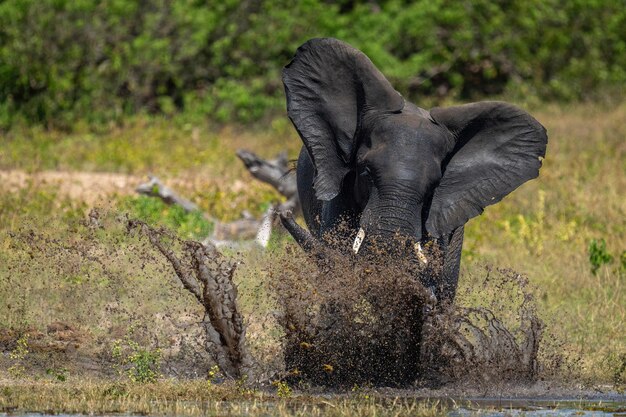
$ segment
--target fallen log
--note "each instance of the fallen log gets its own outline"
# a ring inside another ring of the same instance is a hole
[[[288,200],[283,203],[278,205],[277,212],[290,211],[294,212],[300,210],[300,206],[298,197],[295,171],[289,168],[286,152],[281,152],[277,157],[272,160],[264,160],[252,152],[240,148],[236,153],[239,158],[244,164],[248,170],[255,178],[272,186]]]
[[[199,207],[188,199],[181,197],[170,188],[166,186],[155,176],[149,176],[149,181],[140,185],[135,189],[138,193],[146,196],[159,198],[168,205],[180,205],[186,212],[199,211]]]
[[[261,219],[256,219],[247,212],[243,213],[242,219],[231,222],[221,222],[204,212],[204,217],[211,221],[214,225],[212,234],[206,238],[205,242],[218,246],[227,245],[237,240],[255,240],[261,247],[266,247],[269,241],[272,229],[278,213],[287,212],[296,212],[300,210],[295,173],[289,169],[286,153],[282,152],[275,159],[265,160],[250,151],[240,149],[236,153],[253,177],[272,186],[280,193],[287,198],[285,202],[273,205],[269,208]],[[200,211],[199,207],[188,199],[182,197],[169,187],[162,183],[158,177],[149,175],[149,181],[138,186],[135,190],[140,194],[161,199],[165,203],[169,205],[179,205],[187,212]]]

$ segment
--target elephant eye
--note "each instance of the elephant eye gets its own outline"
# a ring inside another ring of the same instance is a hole
[[[370,171],[369,167],[365,166],[361,171],[359,175],[361,177],[365,177],[370,176]]]

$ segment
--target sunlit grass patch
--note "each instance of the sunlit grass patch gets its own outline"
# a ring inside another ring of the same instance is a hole
[[[0,186],[0,230],[16,230],[28,223],[45,224],[53,217],[61,221],[69,221],[81,219],[85,212],[86,206],[84,202],[59,195],[55,187],[45,186],[36,186],[31,183],[20,189],[11,191],[4,190]]]
[[[237,148],[246,148],[269,158],[287,149],[291,158],[296,158],[300,146],[296,133],[283,121],[272,122],[267,128],[254,130],[207,124],[191,124],[184,121],[158,118],[137,117],[129,118],[125,124],[91,132],[87,126],[79,127],[71,132],[44,129],[40,127],[17,127],[3,135],[0,151],[0,169],[21,169],[29,171],[52,170],[69,170],[117,172],[131,174],[178,175],[191,172],[201,175],[239,177],[245,171],[235,154]]]
[[[193,238],[202,240],[208,236],[214,227],[212,223],[201,211],[186,212],[181,206],[173,205],[168,205],[156,198],[152,198],[143,196],[126,198],[120,202],[120,209],[128,213],[131,218],[137,218],[152,224],[159,224],[177,232],[182,238]]]

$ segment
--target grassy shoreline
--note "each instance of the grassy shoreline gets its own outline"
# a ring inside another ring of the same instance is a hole
[[[626,342],[623,337],[626,314],[626,271],[623,257],[626,249],[626,200],[622,199],[626,183],[626,104],[608,108],[590,103],[562,107],[544,106],[531,112],[549,129],[548,153],[538,179],[526,184],[467,225],[462,264],[461,287],[470,288],[484,276],[485,265],[511,268],[529,277],[542,318],[546,319],[549,332],[558,336],[557,348],[569,355],[562,378],[589,385],[609,384],[622,388],[626,382]],[[109,353],[112,340],[124,338],[131,324],[137,328],[133,337],[145,348],[167,347],[172,355],[181,354],[194,337],[199,314],[188,295],[169,280],[170,268],[134,239],[117,229],[91,230],[82,224],[92,206],[85,198],[60,194],[58,184],[26,181],[24,187],[15,189],[0,183],[0,301],[0,328],[0,379],[17,362],[7,357],[15,348],[15,338],[29,333],[62,348],[65,360],[73,366],[70,375],[80,375],[80,365],[74,350]],[[238,218],[244,208],[259,216],[271,200],[280,198],[269,187],[251,180],[234,155],[235,148],[246,147],[268,158],[284,148],[294,159],[301,143],[286,118],[261,131],[172,124],[165,119],[136,120],[126,126],[95,134],[86,130],[69,133],[30,128],[9,132],[0,147],[0,169],[18,169],[28,172],[55,170],[109,171],[140,176],[152,173],[176,184],[176,189],[222,221]],[[280,354],[263,325],[254,318],[271,310],[259,289],[274,255],[255,251],[242,251],[242,264],[236,276],[246,314],[251,318],[250,336],[274,358]],[[193,233],[195,224],[165,206],[149,205],[130,193],[121,196],[112,191],[104,211],[139,213],[182,233]],[[59,245],[36,252],[15,236],[32,229],[57,240]],[[592,241],[605,241],[603,261],[593,273],[589,249]],[[100,257],[104,264],[86,263],[80,254],[66,252],[65,246],[79,242],[88,254]],[[51,336],[46,328],[60,320],[76,330],[63,341],[59,332]],[[43,358],[35,370],[40,374],[60,360]],[[49,346],[40,342],[41,355],[49,354]],[[206,364],[189,360],[203,372]]]
[[[439,416],[444,415],[449,407],[442,405],[440,401],[375,395],[367,391],[345,395],[276,394],[266,390],[254,390],[242,387],[235,383],[216,385],[199,380],[193,381],[177,381],[168,380],[150,384],[132,384],[120,382],[84,381],[59,384],[55,383],[28,382],[8,385],[0,382],[0,412],[20,413],[31,412],[79,414],[123,414],[197,416],[239,415],[312,416]]]
[[[418,389],[410,390],[361,388],[333,391],[316,389],[290,390],[288,394],[275,387],[253,388],[245,387],[236,382],[213,384],[203,380],[179,380],[165,379],[151,384],[138,384],[116,380],[73,379],[62,383],[43,381],[0,381],[0,413],[18,414],[23,413],[108,415],[144,415],[211,416],[234,415],[261,416],[361,416],[366,417],[407,416],[433,417],[446,415],[450,411],[460,408],[477,409],[532,409],[538,405],[542,407],[620,412],[626,409],[626,398],[614,392],[552,386],[543,383],[533,387],[521,385],[507,387],[504,397],[499,387],[490,397],[489,392],[468,388],[432,390]]]

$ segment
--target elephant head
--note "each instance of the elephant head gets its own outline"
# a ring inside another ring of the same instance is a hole
[[[400,234],[410,238],[416,247],[425,240],[449,235],[471,218],[480,214],[486,206],[496,203],[527,180],[537,177],[547,142],[546,129],[531,116],[515,106],[500,102],[481,102],[427,111],[407,102],[363,53],[337,39],[313,39],[302,45],[283,73],[289,116],[302,139],[314,166],[313,188],[316,199],[324,203],[348,194],[359,216],[353,250],[358,253],[362,243],[375,238],[386,240],[391,236]]]

